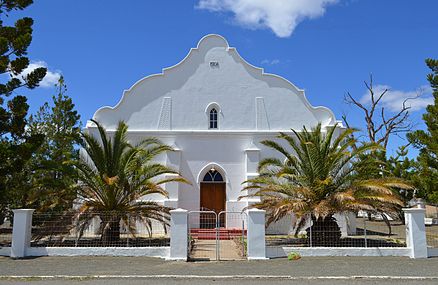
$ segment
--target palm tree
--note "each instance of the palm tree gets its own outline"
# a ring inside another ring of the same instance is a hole
[[[81,203],[77,216],[81,235],[93,218],[97,217],[101,218],[101,239],[105,244],[111,241],[116,241],[120,239],[120,222],[127,226],[131,233],[135,233],[135,225],[130,221],[141,221],[151,234],[153,221],[158,221],[165,226],[169,219],[169,208],[161,205],[154,201],[145,200],[145,196],[152,194],[158,194],[168,197],[167,191],[161,187],[165,182],[188,182],[175,171],[152,160],[158,155],[173,149],[154,138],[147,138],[134,147],[129,143],[126,136],[128,127],[124,122],[120,122],[112,138],[108,136],[106,130],[98,122],[93,120],[96,125],[100,136],[99,139],[90,134],[82,133],[82,147],[85,153],[76,165],[82,186],[79,191],[79,199]],[[170,177],[162,178],[167,174],[175,174]]]
[[[287,148],[278,142],[267,140],[260,142],[264,145],[280,153],[286,159],[270,158],[263,159],[258,165],[259,176],[244,182],[249,194],[242,197],[261,197],[261,201],[253,206],[267,211],[268,224],[275,222],[289,214],[294,213],[298,219],[297,231],[311,218],[315,229],[323,229],[324,225],[332,227],[334,223],[339,233],[334,235],[335,239],[340,237],[340,231],[332,215],[336,213],[356,212],[360,210],[378,213],[393,213],[403,204],[396,189],[412,189],[410,185],[399,179],[393,178],[371,179],[361,179],[358,173],[363,173],[363,169],[369,167],[376,167],[375,159],[357,159],[361,156],[380,148],[374,144],[365,144],[359,147],[353,147],[357,142],[351,135],[355,130],[347,129],[337,137],[334,136],[336,127],[330,128],[325,133],[319,124],[309,132],[304,126],[303,133],[292,130],[296,138],[283,132],[277,136],[284,141]],[[312,238],[316,240],[324,240],[323,231],[319,230]]]

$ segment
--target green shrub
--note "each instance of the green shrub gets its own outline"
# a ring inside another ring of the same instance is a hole
[[[288,260],[296,260],[301,259],[301,255],[297,252],[290,252],[288,255]]]

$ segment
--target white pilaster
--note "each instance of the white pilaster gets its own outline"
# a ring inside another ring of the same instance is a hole
[[[170,228],[170,253],[169,260],[182,260],[186,261],[188,252],[188,211],[183,209],[170,210],[171,217]]]
[[[411,249],[410,258],[428,258],[427,248],[427,244],[425,226],[424,220],[425,216],[425,208],[407,208],[403,210],[405,214],[406,232],[406,239],[407,247]]]
[[[164,185],[165,189],[168,193],[168,198],[164,200],[164,205],[173,208],[177,208],[178,206],[179,192],[179,182],[168,182]],[[178,174],[167,174],[166,176],[165,174],[165,179],[170,179],[178,177]]]
[[[164,200],[164,205],[171,208],[178,208],[179,192],[179,187],[180,183],[176,182],[170,182],[165,184],[165,190],[168,192],[169,196],[168,198]],[[174,143],[172,146],[175,151],[170,151],[166,153],[166,166],[170,168],[179,172],[180,171],[181,149]],[[169,179],[178,176],[178,174],[167,174],[164,179]]]
[[[177,143],[175,143],[170,146],[173,148],[173,151],[168,151],[166,154],[166,166],[171,168],[177,171],[180,171],[181,150],[176,144]]]
[[[258,176],[259,175],[258,171],[258,167],[260,160],[260,150],[252,141],[249,145],[245,150],[245,169],[246,175],[245,179],[248,180],[252,179]],[[260,202],[260,197],[253,197],[242,200],[247,202],[247,206],[249,206],[254,203],[259,202]],[[251,194],[251,191],[257,191],[255,190],[248,190],[243,192],[242,191],[242,195]]]
[[[245,162],[246,168],[246,172],[247,174],[254,173],[258,173],[258,166],[260,159],[260,149],[256,147],[255,147],[253,143],[251,143],[250,147],[246,148],[245,151],[245,156],[246,160]]]
[[[32,215],[35,209],[17,209],[13,211],[14,215],[13,224],[12,242],[11,251],[11,258],[22,258],[26,256],[26,252],[28,247],[30,247],[31,234],[32,220]]]

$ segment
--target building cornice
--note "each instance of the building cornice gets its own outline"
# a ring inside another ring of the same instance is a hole
[[[190,135],[215,136],[252,135],[262,136],[263,135],[275,136],[280,133],[293,134],[294,132],[290,130],[128,130],[128,134],[153,135]],[[87,130],[97,130],[97,127],[93,126],[87,126]],[[109,134],[113,133],[117,130],[113,129],[105,129]],[[302,132],[302,130],[294,130],[298,132]],[[344,129],[344,127],[337,126],[341,129]]]

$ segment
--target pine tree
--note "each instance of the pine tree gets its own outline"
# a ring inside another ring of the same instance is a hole
[[[386,161],[385,166],[385,171],[384,175],[403,179],[415,184],[418,165],[415,160],[408,157],[408,149],[409,145],[403,145],[398,148],[395,156],[391,155]],[[413,196],[413,191],[406,191],[401,188],[400,193],[401,198],[405,201],[406,205]]]
[[[418,130],[407,135],[408,139],[419,151],[418,161],[420,168],[416,183],[422,188],[421,190],[425,192],[425,198],[432,202],[438,203],[438,186],[436,182],[438,179],[438,60],[431,59],[427,59],[426,63],[432,72],[426,76],[433,90],[434,102],[433,104],[427,106],[423,119],[427,128],[426,130]]]
[[[26,187],[21,186],[15,189],[21,199],[21,207],[33,207],[40,211],[61,211],[67,208],[71,208],[73,200],[76,198],[76,172],[73,166],[73,162],[79,160],[79,154],[78,147],[80,140],[80,116],[76,110],[71,98],[65,94],[67,90],[63,77],[61,77],[57,85],[57,95],[52,97],[53,101],[52,106],[46,102],[35,115],[31,115],[29,119],[29,126],[28,131],[29,135],[38,134],[43,134],[45,138],[43,143],[30,160],[23,172],[27,177],[22,177],[20,184],[26,183]]]
[[[4,217],[9,208],[12,197],[7,185],[11,182],[12,177],[23,170],[24,166],[42,142],[43,136],[39,134],[27,135],[25,131],[27,123],[26,119],[29,107],[27,103],[27,98],[16,94],[21,87],[32,89],[38,86],[39,82],[45,77],[47,70],[44,68],[37,68],[25,76],[20,75],[29,65],[29,59],[26,57],[28,48],[32,40],[32,31],[33,19],[26,17],[17,20],[12,27],[5,24],[4,19],[13,11],[22,10],[32,4],[33,0],[0,0],[0,73],[1,77],[0,82],[0,190],[0,224],[4,219]]]

